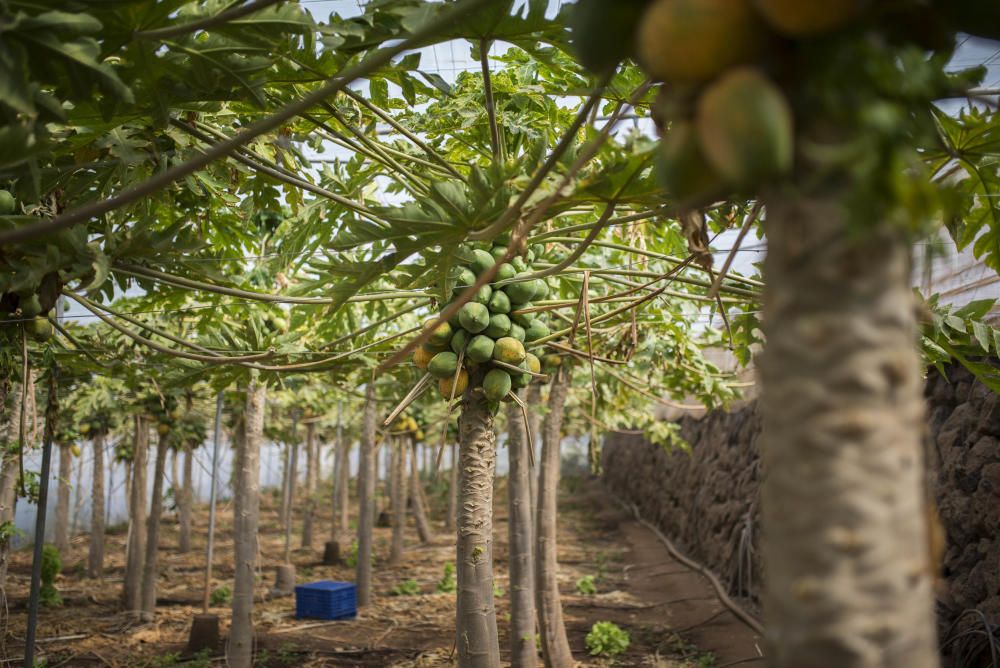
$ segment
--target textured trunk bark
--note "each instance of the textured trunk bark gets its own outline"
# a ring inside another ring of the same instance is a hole
[[[284,547],[284,563],[291,564],[291,539],[294,514],[295,494],[295,490],[298,480],[298,456],[299,448],[297,442],[293,442],[290,447],[290,455],[288,471],[287,490],[287,498],[288,502],[283,519],[285,540]],[[293,439],[297,436],[293,432]]]
[[[142,586],[141,619],[151,621],[155,616],[158,567],[157,561],[160,523],[163,510],[164,481],[167,456],[170,449],[165,436],[161,435],[158,440],[154,470],[154,474],[150,513],[147,522],[146,548],[143,567]]]
[[[14,522],[16,503],[16,490],[18,474],[18,460],[16,448],[6,448],[3,455],[2,468],[0,472],[0,525],[12,526]],[[11,411],[6,421],[5,442],[16,444],[19,440],[21,407],[23,390],[21,384],[13,384],[10,392],[12,396],[11,405]],[[9,564],[10,544],[9,538],[0,539],[0,590],[3,594],[3,599],[0,603],[6,604],[6,576]]]
[[[72,471],[73,459],[71,446],[67,444],[59,444],[59,464],[57,484],[57,495],[53,543],[61,554],[66,554],[69,548],[70,518],[70,504]]]
[[[457,523],[456,569],[457,579],[456,643],[459,667],[464,668],[500,668],[500,659],[493,591],[493,547],[492,524],[493,484],[496,456],[494,418],[478,383],[473,381],[463,395],[461,415],[459,421],[460,443],[460,499]]]
[[[541,386],[535,382],[528,386],[526,403],[528,415],[528,423],[527,428],[532,436],[531,441],[534,451],[530,453],[531,459],[529,463],[536,462],[541,458],[537,445],[541,442],[540,425],[540,413],[532,408],[541,404]],[[531,512],[533,522],[537,518],[538,498],[538,481],[539,475],[537,466],[529,470],[529,477]],[[532,576],[533,583],[535,574],[533,569]],[[533,532],[537,529],[533,523]],[[531,538],[535,541],[535,532]]]
[[[764,479],[762,485],[763,555],[768,574],[763,601],[772,667],[807,666],[819,668],[928,668],[938,665],[931,566],[924,506],[922,439],[924,424],[908,244],[887,225],[864,231],[851,230],[843,203],[850,193],[836,192],[827,199],[769,201],[764,318],[767,345],[759,361],[762,389]]]
[[[315,436],[315,423],[309,422],[306,427],[306,454],[307,458],[304,512],[302,535],[302,548],[313,549],[313,542],[316,502],[315,498],[317,489],[319,460],[318,455],[318,446]]]
[[[457,509],[460,467],[459,464],[458,449],[458,444],[454,443],[451,447],[451,467],[449,479],[449,488],[448,503],[446,519],[446,530],[451,531],[455,531],[457,518]]]
[[[397,565],[401,560],[403,551],[407,512],[407,455],[405,443],[402,439],[392,439],[396,442],[392,444],[394,456],[391,469],[392,477],[392,503],[393,515],[391,548],[389,561],[390,565]]]
[[[98,433],[94,435],[92,444],[93,452],[92,486],[91,491],[91,515],[88,560],[88,575],[92,578],[103,578],[104,547],[105,535],[105,500],[104,477],[104,434]]]
[[[264,408],[266,397],[266,386],[253,374],[248,386],[242,438],[237,439],[237,448],[235,462],[236,484],[234,492],[234,559],[235,569],[232,602],[232,614],[227,649],[228,665],[234,668],[250,668],[252,664],[254,633],[252,617],[254,599],[259,513],[260,448],[263,440]]]
[[[128,545],[123,590],[124,605],[127,612],[138,615],[141,610],[141,579],[145,557],[146,541],[146,479],[148,436],[148,425],[144,417],[137,415],[134,419],[134,436],[132,470],[130,489]]]
[[[418,537],[421,543],[426,544],[430,541],[430,529],[427,517],[426,506],[422,492],[422,487],[419,469],[419,460],[416,443],[413,442],[410,472],[410,496],[413,514]],[[405,477],[405,468],[403,474]]]
[[[535,640],[535,603],[534,599],[532,545],[533,541],[533,522],[530,497],[528,448],[523,417],[520,407],[511,402],[507,410],[509,471],[508,478],[508,560],[510,584],[511,628],[511,668],[535,668],[537,664],[537,652]]]
[[[180,553],[188,553],[191,548],[192,513],[194,500],[193,479],[193,448],[190,444],[184,448],[183,476],[181,487],[179,510],[179,541],[178,548]]]
[[[536,577],[535,581],[539,628],[544,663],[547,668],[572,668],[573,660],[564,625],[557,579],[557,497],[560,475],[560,449],[564,406],[570,379],[570,369],[565,365],[558,369],[551,383],[547,414],[543,423],[543,443],[541,457],[536,528]]]
[[[358,606],[368,606],[371,601],[372,571],[371,561],[375,504],[376,463],[375,459],[376,417],[375,385],[373,378],[367,385],[362,427],[359,478],[359,515],[357,525],[357,588]]]
[[[172,448],[168,455],[170,459],[171,474],[170,481],[170,489],[172,489],[176,505],[179,511],[180,505],[182,501],[182,495],[183,491],[181,487],[178,464],[178,458],[180,454],[180,450]]]
[[[74,498],[70,514],[69,531],[69,536],[70,542],[77,533],[79,526],[79,520],[82,510],[84,497],[83,490],[83,467],[84,459],[81,452],[81,456],[77,458],[74,465],[75,471],[75,479],[73,485],[73,496]]]

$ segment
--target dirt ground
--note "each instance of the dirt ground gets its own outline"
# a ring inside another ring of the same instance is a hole
[[[559,522],[559,576],[569,640],[579,666],[649,666],[659,668],[706,668],[759,663],[758,639],[719,605],[706,582],[673,560],[653,535],[635,521],[594,481],[568,480],[562,489]],[[445,564],[454,560],[454,538],[435,520],[433,540],[421,546],[410,526],[404,564],[386,567],[391,529],[376,528],[375,602],[352,621],[295,620],[293,597],[258,601],[254,611],[257,636],[256,665],[271,668],[297,666],[363,666],[424,667],[453,665],[455,594],[436,592]],[[224,647],[213,656],[186,654],[185,647],[193,615],[199,612],[204,578],[206,508],[197,509],[192,552],[182,555],[176,550],[178,529],[174,516],[164,518],[160,552],[157,620],[144,625],[130,620],[119,608],[126,538],[120,527],[108,537],[105,580],[89,580],[83,576],[88,536],[76,536],[57,585],[65,601],[63,607],[42,609],[38,631],[39,666],[208,666],[225,664]],[[22,550],[13,556],[8,583],[8,615],[4,623],[0,665],[19,665],[23,656],[30,553]],[[297,517],[292,542],[298,582],[354,579],[352,567],[321,565],[322,546],[330,527],[329,502],[321,503],[315,549],[300,549],[301,517]],[[262,600],[273,583],[275,566],[282,561],[284,538],[278,517],[276,493],[263,498],[258,593]],[[502,481],[498,482],[495,549],[502,658],[507,659],[508,584],[506,562],[506,512]],[[631,634],[630,648],[612,661],[588,656],[584,638],[596,621],[612,621]],[[212,589],[232,586],[231,505],[222,502],[219,509]],[[583,576],[594,576],[597,595],[581,595],[575,585]],[[392,589],[412,578],[420,588],[418,595],[391,595]],[[434,520],[443,518],[443,492],[431,492]],[[228,626],[228,602],[210,609],[221,618],[223,638]]]

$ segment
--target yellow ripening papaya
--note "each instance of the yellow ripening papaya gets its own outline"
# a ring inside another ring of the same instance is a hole
[[[860,0],[824,0],[820,1],[798,0],[754,0],[755,7],[771,27],[788,37],[805,37],[835,30],[846,25],[860,14],[864,3]]]

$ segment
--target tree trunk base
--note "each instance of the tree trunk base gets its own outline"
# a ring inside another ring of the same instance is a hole
[[[331,540],[325,543],[322,561],[323,565],[341,565],[340,545],[338,541]]]
[[[201,613],[195,615],[193,619],[186,650],[189,654],[195,654],[207,650],[215,652],[221,648],[220,627],[220,620],[218,615],[209,613]]]
[[[276,577],[275,584],[269,593],[269,598],[279,598],[289,596],[293,594],[296,580],[295,566],[291,564],[281,564],[276,567]]]

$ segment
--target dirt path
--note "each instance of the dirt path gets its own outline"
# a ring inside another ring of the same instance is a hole
[[[654,535],[630,518],[595,482],[569,482],[562,494],[560,512],[560,588],[563,594],[567,628],[574,655],[583,667],[611,664],[588,656],[584,639],[595,621],[613,621],[631,634],[631,646],[613,665],[667,668],[718,666],[757,656],[753,634],[721,609],[704,580],[673,561]],[[386,567],[391,529],[376,529],[375,603],[351,621],[325,622],[295,619],[293,598],[260,601],[255,610],[258,638],[257,665],[271,668],[297,666],[452,666],[454,594],[437,591],[447,563],[454,560],[454,541],[436,522],[432,543],[421,546],[410,531],[403,565]],[[192,661],[183,654],[191,618],[199,609],[206,518],[199,508],[194,550],[186,556],[176,553],[177,526],[166,522],[160,557],[159,607],[155,623],[134,626],[117,610],[125,548],[123,534],[109,536],[109,573],[104,583],[83,579],[81,567],[86,558],[86,536],[75,539],[58,585],[67,601],[65,608],[42,610],[39,650],[51,666],[220,666],[221,656]],[[6,629],[6,659],[22,656],[29,553],[15,554],[9,590],[10,613]],[[279,562],[284,539],[275,512],[276,496],[265,495],[261,540],[261,575],[258,592],[262,597],[272,585],[274,568]],[[503,659],[507,658],[508,583],[506,565],[506,512],[501,481],[496,515],[497,603]],[[353,567],[320,565],[321,538],[315,550],[297,550],[294,556],[299,582],[353,579]],[[214,587],[231,586],[232,566],[231,509],[222,506]],[[578,579],[593,576],[598,594],[585,596],[577,592]],[[320,503],[319,535],[324,536],[329,524],[328,504]],[[392,595],[392,590],[412,579],[418,595]],[[228,602],[211,610],[221,616],[224,635],[228,624]],[[441,518],[443,494],[431,494],[435,518]]]

